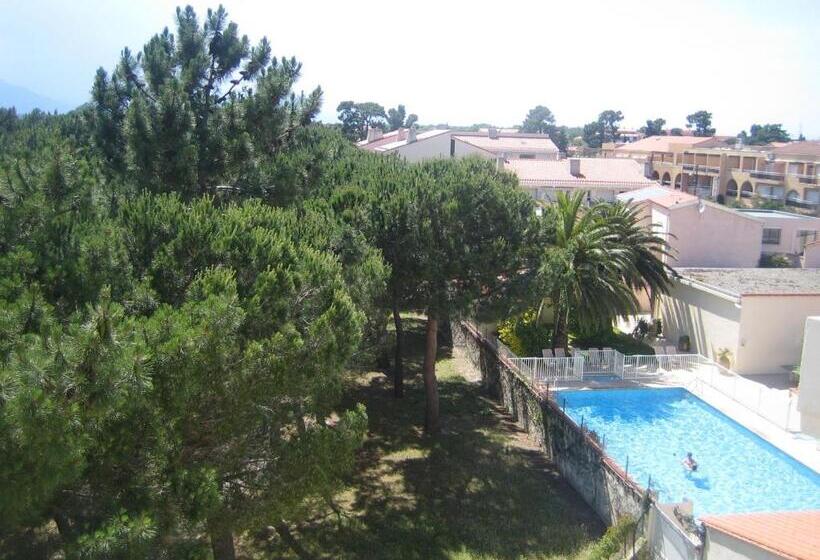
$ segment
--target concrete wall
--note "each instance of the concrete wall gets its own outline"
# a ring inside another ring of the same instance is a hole
[[[820,268],[820,241],[817,241],[806,246],[804,254],[803,268]]]
[[[770,244],[762,245],[762,252],[767,253],[788,253],[795,254],[801,252],[799,245],[798,232],[802,230],[807,231],[820,231],[820,219],[809,216],[802,216],[795,214],[785,214],[781,216],[770,215],[762,213],[758,215],[753,212],[748,212],[748,214],[758,217],[763,223],[763,228],[775,228],[781,230],[779,245]]]
[[[703,556],[704,560],[783,560],[783,557],[766,550],[758,547],[746,541],[737,538],[707,526],[704,547],[704,552]]]
[[[738,356],[741,310],[735,303],[716,295],[674,281],[670,293],[659,298],[658,312],[663,322],[663,330],[667,339],[676,345],[680,336],[689,335],[691,344],[691,350],[713,359],[717,360],[717,354],[721,348],[728,348],[734,357]]]
[[[455,141],[455,157],[463,157],[471,155],[478,155],[485,158],[491,158],[493,159],[497,156],[486,150],[477,147],[456,138]]]
[[[699,205],[693,204],[678,208],[665,209],[660,207],[653,208],[653,212],[665,213],[669,216],[668,233],[668,241],[673,250],[675,259],[669,264],[679,267],[716,267],[741,268],[758,266],[760,257],[763,223],[742,214],[705,202],[701,213]]]
[[[394,151],[410,162],[416,162],[429,159],[446,158],[450,158],[450,145],[451,133],[447,132],[430,138],[422,139],[412,143],[401,146]]]
[[[801,415],[801,431],[820,439],[820,317],[808,317],[806,321],[801,363],[798,405]]]
[[[499,358],[490,341],[469,323],[461,323],[460,328],[454,328],[454,343],[461,347],[472,364],[479,372],[484,386],[490,395],[499,400],[516,421],[522,426],[556,465],[561,473],[605,523],[610,524],[625,514],[640,519],[645,500],[644,493],[603,451],[593,435],[577,426],[560,408],[555,401],[537,393],[521,375],[506,360]]]
[[[736,369],[739,373],[750,374],[781,373],[785,367],[795,366],[800,363],[803,346],[803,338],[807,317],[820,314],[820,296],[794,296],[780,295],[776,296],[748,295],[741,299],[741,317]]]

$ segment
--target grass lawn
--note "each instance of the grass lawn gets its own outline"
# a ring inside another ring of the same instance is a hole
[[[391,380],[380,372],[358,374],[350,380],[346,403],[365,402],[369,417],[369,434],[347,489],[334,499],[344,514],[327,513],[296,528],[294,533],[303,547],[317,558],[351,559],[358,558],[485,560],[498,559],[584,558],[589,552],[591,544],[604,532],[604,526],[526,437],[476,385],[461,376],[469,371],[463,358],[446,347],[440,348],[438,368],[443,433],[435,437],[423,436],[424,396],[420,373],[424,333],[422,320],[407,318],[408,350],[406,397],[398,401],[392,397]],[[259,557],[296,558],[281,542],[274,538],[263,545]]]

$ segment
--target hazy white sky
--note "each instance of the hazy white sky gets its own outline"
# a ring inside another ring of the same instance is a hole
[[[625,127],[640,126],[647,118],[664,117],[669,126],[684,126],[685,115],[699,109],[711,110],[718,133],[735,134],[755,122],[781,122],[795,137],[801,127],[807,137],[820,137],[820,0],[632,1],[561,0],[486,2],[445,0],[404,2],[291,0],[287,2],[228,0],[223,3],[242,31],[254,42],[266,34],[276,55],[294,55],[305,64],[300,86],[308,91],[320,83],[325,92],[322,120],[335,120],[335,106],[344,99],[376,101],[388,107],[403,103],[425,123],[471,124],[478,121],[507,125],[519,123],[532,105],[547,104],[561,124],[579,125],[594,119],[602,109],[623,110]],[[138,50],[152,34],[172,24],[176,2],[160,0],[0,0],[3,15],[0,36],[0,78],[54,99],[78,103],[86,101],[96,67],[112,68],[123,45]],[[193,1],[199,13],[218,3]]]

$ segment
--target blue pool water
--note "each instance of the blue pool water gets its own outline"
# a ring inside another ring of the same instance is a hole
[[[820,509],[820,476],[682,388],[658,389],[629,389],[562,391],[556,395],[560,405],[565,402],[566,411],[576,423],[583,423],[605,440],[607,453],[623,467],[628,463],[629,475],[644,488],[651,478],[652,489],[658,491],[661,502],[677,502],[685,497],[694,501],[695,515],[764,511]],[[700,467],[694,473],[684,469],[680,462],[690,450]]]

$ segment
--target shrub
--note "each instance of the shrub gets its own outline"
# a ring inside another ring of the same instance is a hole
[[[636,523],[631,516],[624,516],[613,525],[607,529],[606,533],[597,541],[590,551],[588,558],[590,560],[607,560],[617,552],[622,549],[624,545],[634,532]]]
[[[499,327],[499,339],[515,353],[520,356],[541,356],[542,349],[551,347],[551,326],[537,324],[537,309],[533,309],[506,320]]]
[[[759,266],[762,268],[791,268],[792,265],[789,259],[785,255],[777,254],[764,254],[760,256]]]

